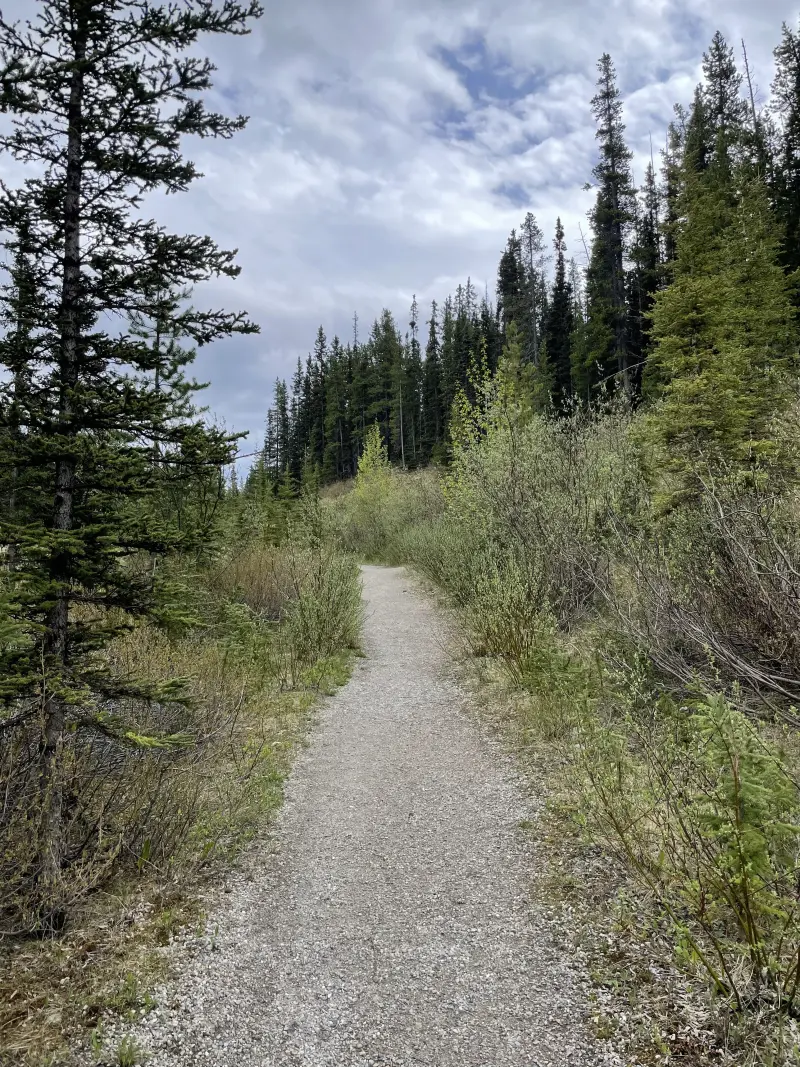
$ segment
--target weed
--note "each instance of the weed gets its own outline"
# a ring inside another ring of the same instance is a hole
[[[132,1037],[128,1036],[123,1039],[118,1047],[116,1054],[116,1060],[119,1067],[135,1067],[143,1062],[144,1057],[141,1049],[137,1042]]]

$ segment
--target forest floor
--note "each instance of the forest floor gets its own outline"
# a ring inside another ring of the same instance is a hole
[[[294,765],[275,832],[249,853],[206,903],[206,931],[181,936],[165,949],[175,967],[175,979],[155,993],[156,1007],[135,1025],[110,1026],[105,1035],[105,1062],[133,1063],[143,1054],[152,1067],[203,1065],[222,1067],[369,1067],[479,1067],[584,1067],[621,1062],[596,1035],[589,1018],[589,987],[580,965],[570,960],[531,888],[538,870],[535,825],[542,806],[526,789],[510,757],[469,712],[472,697],[455,673],[444,617],[403,569],[364,567],[365,649],[349,683],[327,702],[310,744]]]

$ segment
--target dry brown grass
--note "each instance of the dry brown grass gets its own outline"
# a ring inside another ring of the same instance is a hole
[[[91,827],[83,855],[64,879],[65,930],[57,940],[24,935],[25,901],[4,900],[7,915],[16,919],[17,935],[0,937],[0,1064],[69,1063],[69,1043],[86,1039],[106,1012],[125,1013],[148,1008],[147,988],[162,972],[157,946],[197,915],[197,887],[223,869],[252,837],[265,829],[281,803],[282,785],[319,695],[346,681],[351,647],[357,643],[359,590],[355,565],[323,553],[250,544],[211,575],[206,624],[177,638],[144,624],[114,642],[107,651],[108,670],[116,675],[161,682],[184,678],[189,703],[147,704],[129,699],[113,710],[139,736],[179,733],[192,743],[164,748],[135,745],[112,745],[104,738],[87,745],[76,742],[65,769],[71,794],[82,800],[72,835]],[[2,853],[6,857],[25,848],[24,823],[3,826]]]

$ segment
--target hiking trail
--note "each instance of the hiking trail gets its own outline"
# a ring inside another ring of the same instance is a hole
[[[454,680],[442,616],[402,568],[363,567],[365,607],[364,658],[357,661],[350,682],[325,703],[307,749],[298,757],[286,786],[286,800],[272,835],[256,847],[209,904],[207,935],[181,945],[176,980],[159,992],[158,1007],[131,1030],[153,1067],[373,1067],[594,1067],[619,1063],[585,1023],[586,992],[529,896],[535,856],[519,821],[537,816],[508,759],[466,712],[470,697]]]

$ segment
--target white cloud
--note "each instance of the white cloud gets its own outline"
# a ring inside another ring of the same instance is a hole
[[[384,305],[391,308],[404,328],[412,293],[425,304],[470,275],[479,287],[492,282],[507,233],[531,207],[549,235],[560,212],[571,250],[578,254],[591,195],[582,191],[596,156],[590,105],[599,54],[610,51],[617,66],[637,178],[641,179],[652,139],[658,152],[675,102],[688,103],[699,76],[701,53],[718,27],[736,47],[743,36],[763,100],[771,79],[771,56],[783,20],[796,22],[798,0],[705,0],[585,0],[555,4],[532,0],[265,0],[265,16],[249,38],[208,42],[218,68],[214,105],[251,115],[249,128],[232,141],[188,145],[205,176],[189,194],[155,204],[160,215],[172,228],[211,233],[224,246],[240,248],[241,278],[211,285],[197,298],[248,309],[263,328],[260,337],[232,339],[202,352],[197,373],[213,382],[205,400],[232,426],[260,431],[275,376],[291,376],[298,355],[305,356],[321,321],[329,335],[350,336],[353,311],[358,311],[363,335]],[[498,193],[500,188],[525,190],[528,202],[520,207]],[[441,50],[465,50],[460,72],[448,65]],[[4,14],[28,14],[31,0],[12,0]]]

